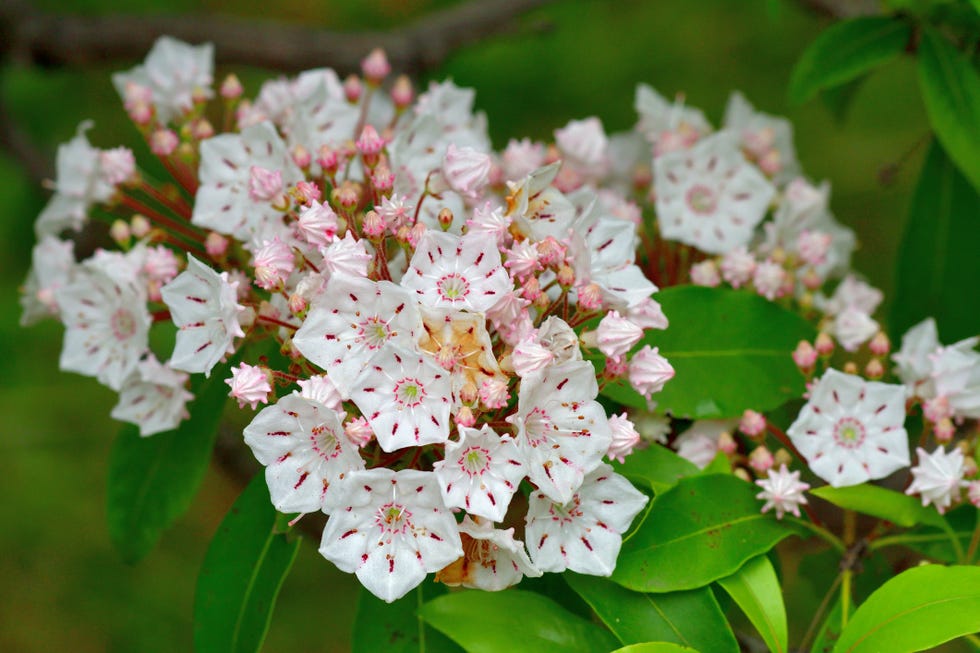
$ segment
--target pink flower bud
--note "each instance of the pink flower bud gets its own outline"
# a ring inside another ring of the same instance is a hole
[[[762,296],[771,301],[782,295],[784,291],[784,283],[786,280],[786,273],[781,265],[772,260],[768,260],[757,265],[753,277],[753,281],[757,293]]]
[[[740,420],[739,427],[740,431],[751,437],[757,437],[764,433],[766,428],[766,421],[763,415],[747,408],[744,412]]]
[[[801,277],[802,284],[809,290],[814,291],[821,287],[824,281],[820,274],[814,268],[808,268]]]
[[[633,449],[640,441],[640,436],[625,412],[621,414],[609,417],[608,421],[612,435],[612,440],[606,454],[610,460],[617,460],[621,463],[625,463],[625,458],[632,453]]]
[[[395,176],[386,165],[382,163],[377,166],[372,173],[371,178],[372,185],[379,193],[386,194],[393,190]]]
[[[760,158],[773,148],[775,141],[775,134],[773,129],[769,127],[765,127],[758,129],[744,129],[741,135],[742,143],[746,150],[755,158]]]
[[[301,181],[296,184],[295,191],[295,195],[299,200],[301,204],[307,205],[307,206],[320,199],[321,195],[321,189],[313,182],[305,181]]]
[[[635,353],[630,361],[629,368],[629,381],[633,388],[639,393],[648,399],[655,393],[660,391],[663,387],[674,375],[674,370],[667,360],[659,354],[659,348],[645,345],[642,349]]]
[[[548,236],[537,244],[537,248],[539,255],[539,260],[542,266],[549,267],[561,265],[564,261],[567,251],[567,247],[553,237]]]
[[[800,341],[792,355],[794,361],[799,369],[806,374],[812,372],[818,357],[817,351],[814,348],[808,341]]]
[[[345,182],[342,186],[334,190],[334,197],[341,207],[348,210],[354,209],[358,204],[360,200],[360,194],[357,187],[353,183]]]
[[[343,87],[345,96],[349,103],[354,103],[358,102],[363,92],[363,86],[360,79],[355,75],[351,74],[345,79]]]
[[[602,289],[595,283],[590,283],[583,286],[577,286],[577,299],[579,307],[586,310],[598,310],[602,308],[603,304]]]
[[[229,100],[238,99],[243,93],[244,89],[239,79],[233,74],[229,74],[222,82],[219,92],[222,98]]]
[[[369,124],[364,127],[356,143],[357,150],[366,158],[376,158],[384,148],[385,142],[373,126]]]
[[[458,427],[473,427],[476,423],[476,417],[470,407],[463,405],[457,412],[455,416],[455,422]]]
[[[576,282],[575,271],[570,265],[561,265],[557,271],[556,275],[556,279],[562,288],[572,288]]]
[[[327,174],[332,175],[337,172],[339,165],[339,158],[337,152],[326,145],[322,145],[318,151],[317,162]]]
[[[268,394],[272,392],[270,381],[270,375],[267,369],[259,366],[253,366],[243,362],[239,367],[232,367],[232,377],[224,381],[232,388],[229,395],[237,400],[241,409],[248,403],[254,411],[259,403],[267,403]]]
[[[885,356],[889,354],[891,347],[890,341],[887,335],[884,332],[880,331],[869,341],[869,348],[872,354],[876,356]]]
[[[828,357],[834,350],[835,346],[833,338],[825,332],[821,331],[818,335],[815,341],[815,347],[817,352],[820,357]]]
[[[691,282],[695,285],[706,287],[715,287],[719,286],[721,282],[721,278],[717,264],[714,260],[709,259],[690,266],[690,274]]]
[[[513,350],[511,356],[511,363],[514,370],[520,377],[524,377],[543,368],[554,360],[554,354],[532,338],[527,338],[519,343]]]
[[[738,444],[728,431],[722,431],[718,436],[717,446],[719,451],[721,451],[730,457],[736,453],[738,446]]]
[[[669,326],[669,322],[662,309],[661,305],[650,297],[642,300],[637,304],[630,307],[627,311],[627,317],[642,329],[665,329]]]
[[[403,109],[409,106],[412,102],[414,98],[414,93],[411,81],[406,75],[400,75],[393,84],[391,90],[391,98],[397,109]]]
[[[205,248],[209,256],[213,258],[220,258],[224,256],[227,251],[229,244],[228,239],[216,232],[209,232],[205,239]]]
[[[937,423],[942,420],[952,418],[953,412],[947,397],[941,395],[924,402],[923,407],[923,415],[929,422]]]
[[[536,277],[530,277],[524,281],[520,289],[522,299],[523,298],[530,302],[536,301],[542,294],[539,281]]]
[[[601,121],[594,116],[583,120],[573,120],[564,127],[555,131],[556,144],[563,154],[576,164],[590,168],[601,166],[604,162],[608,145],[608,139],[604,131]]]
[[[967,492],[969,500],[976,508],[980,508],[980,480],[969,482]]]
[[[447,207],[443,207],[437,215],[437,220],[442,230],[447,232],[451,227],[454,220],[454,216],[452,211]]]
[[[110,227],[109,234],[114,241],[122,246],[126,245],[129,243],[131,236],[130,226],[122,219],[116,219]]]
[[[344,424],[345,433],[352,443],[359,448],[364,448],[374,437],[374,433],[365,417],[359,417],[349,421]]]
[[[279,200],[283,189],[282,174],[280,170],[269,170],[262,167],[254,165],[250,167],[249,192],[249,197],[255,202],[274,202]]]
[[[598,349],[608,357],[618,357],[627,353],[643,336],[643,330],[633,322],[621,316],[618,311],[610,311],[601,320],[596,331],[596,338]]]
[[[881,361],[877,358],[872,358],[865,366],[864,374],[868,379],[875,380],[882,378],[884,376],[885,370]]]
[[[179,139],[176,133],[168,129],[161,129],[154,132],[150,138],[150,146],[153,153],[158,156],[170,156],[176,149],[179,144]]]
[[[328,204],[315,201],[301,211],[297,224],[299,234],[312,245],[325,246],[329,244],[335,239],[339,225],[336,214]]]
[[[606,359],[605,365],[603,371],[603,377],[610,379],[615,379],[624,376],[628,373],[629,363],[625,356],[621,356],[617,357],[610,357]]]
[[[782,169],[782,158],[778,150],[771,149],[758,159],[757,163],[762,172],[770,177],[777,175]]]
[[[131,218],[130,225],[132,235],[136,238],[141,239],[145,237],[150,233],[152,226],[148,219],[140,214],[136,214]]]
[[[936,440],[941,443],[948,443],[953,439],[956,430],[955,426],[950,418],[944,418],[935,423],[934,430]]]
[[[391,67],[389,62],[383,49],[377,48],[370,52],[368,56],[362,60],[361,65],[362,72],[365,78],[370,82],[376,85],[380,84],[391,71]]]
[[[774,459],[772,454],[764,445],[758,447],[751,452],[748,459],[749,465],[757,472],[762,473],[768,471],[774,465]]]
[[[312,162],[312,156],[308,149],[300,144],[298,144],[293,147],[291,155],[294,163],[300,168],[304,170],[310,166]]]
[[[145,260],[143,266],[143,270],[151,280],[164,284],[168,283],[177,276],[179,267],[177,257],[171,249],[163,246],[158,246],[147,249]]]
[[[797,249],[802,260],[810,265],[817,266],[825,262],[827,253],[828,253],[832,242],[832,236],[828,233],[817,231],[812,231],[804,229],[800,234],[797,240]]]
[[[486,407],[490,409],[498,409],[506,406],[510,398],[507,381],[497,378],[492,378],[483,381],[479,388],[478,394],[480,402]]]
[[[309,304],[307,299],[298,293],[292,293],[288,299],[288,306],[290,311],[293,315],[300,316],[307,310]]]
[[[385,234],[387,226],[383,218],[375,210],[370,210],[365,215],[363,219],[362,229],[365,236],[374,239],[378,239]]]
[[[100,162],[100,172],[103,178],[111,185],[116,186],[129,180],[135,175],[135,161],[133,153],[130,149],[122,147],[101,151],[99,156]]]
[[[748,252],[745,246],[740,246],[724,254],[720,266],[722,278],[734,288],[738,288],[747,283],[752,279],[756,266],[756,261],[754,256]]]
[[[472,199],[477,199],[481,190],[487,184],[492,163],[489,155],[469,147],[457,148],[452,142],[447,149],[443,161],[442,172],[448,184],[454,191]]]
[[[255,273],[255,283],[263,289],[270,290],[280,287],[293,271],[295,264],[292,249],[277,236],[273,240],[265,242],[261,248],[255,252],[253,262]]]

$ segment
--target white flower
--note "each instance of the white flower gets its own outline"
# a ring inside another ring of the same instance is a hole
[[[114,186],[106,181],[102,173],[100,151],[88,142],[85,133],[93,124],[87,121],[79,126],[73,139],[57,148],[55,192],[35,222],[35,231],[39,239],[47,235],[55,236],[65,229],[80,230],[86,221],[89,208],[96,203],[106,202],[114,193]]]
[[[606,455],[610,460],[617,460],[621,463],[625,463],[625,458],[631,454],[635,446],[640,442],[641,438],[634,425],[628,418],[626,412],[609,417],[609,423],[612,435],[612,441]]]
[[[621,316],[618,311],[610,311],[603,318],[597,327],[596,338],[598,349],[607,356],[613,358],[619,357],[627,353],[643,336],[643,329],[632,321]]]
[[[560,240],[565,238],[575,218],[575,207],[565,195],[551,185],[558,173],[560,164],[555,162],[534,171],[518,182],[508,182],[507,210],[505,215],[512,220],[514,225],[523,235],[540,242],[549,236]]]
[[[565,127],[555,130],[555,142],[560,151],[574,166],[583,168],[591,172],[601,172],[606,162],[606,153],[609,142],[600,120],[594,116],[583,120],[572,120]]]
[[[511,139],[507,145],[501,156],[505,179],[511,181],[522,179],[543,165],[545,160],[545,153],[544,146],[527,138],[521,140]]]
[[[414,300],[407,291],[390,282],[375,282],[365,278],[337,274],[330,277],[324,290],[315,301],[303,325],[294,335],[293,344],[308,359],[329,373],[329,377],[345,397],[350,393],[354,380],[388,342],[412,349],[422,329],[421,318]]]
[[[711,131],[710,125],[700,110],[684,106],[683,99],[671,103],[649,86],[644,84],[638,84],[635,95],[634,108],[640,116],[637,129],[645,135],[650,142],[656,144],[667,133],[690,133],[694,139]]]
[[[384,451],[391,452],[404,447],[446,442],[449,436],[449,423],[451,386],[449,374],[425,356],[388,344],[366,365],[352,384],[350,397],[370,423],[379,444]]]
[[[489,155],[470,147],[463,147],[457,148],[454,144],[450,143],[446,151],[443,162],[442,171],[446,181],[453,190],[473,200],[477,199],[481,190],[488,183],[492,162]]]
[[[420,302],[429,307],[485,312],[495,305],[506,292],[512,289],[511,279],[502,265],[499,251],[492,240],[465,235],[461,237],[429,230],[422,238],[402,279],[402,286],[416,292]]]
[[[432,473],[410,470],[394,471],[382,468],[351,473],[342,485],[336,507],[327,523],[318,551],[343,571],[355,574],[367,590],[387,602],[395,601],[423,581],[427,573],[440,570],[464,555],[456,521],[443,504],[437,483]]]
[[[543,573],[534,566],[524,548],[523,543],[514,539],[514,529],[500,530],[494,528],[492,522],[479,519],[473,520],[467,514],[459,525],[459,529],[463,544],[464,556],[437,573],[436,580],[450,586],[461,586],[490,591],[498,591],[517,584],[524,576],[539,577]]]
[[[912,393],[924,399],[929,399],[935,396],[935,388],[932,382],[932,375],[933,367],[931,355],[939,349],[938,330],[934,319],[930,317],[909,329],[902,337],[900,350],[891,356],[896,365],[896,371],[899,377],[909,388]]]
[[[193,373],[202,372],[208,377],[212,369],[226,354],[234,351],[233,339],[245,336],[239,323],[239,313],[245,309],[237,303],[237,282],[228,282],[228,272],[218,273],[188,254],[188,268],[160,290],[162,298],[169,308],[173,322],[178,328],[175,347],[170,364],[173,368]]]
[[[734,288],[738,288],[752,280],[756,265],[755,257],[747,251],[746,247],[743,245],[728,251],[723,255],[720,266],[722,278]]]
[[[96,260],[90,260],[78,268],[72,281],[56,291],[55,295],[66,330],[60,360],[61,369],[96,377],[100,382],[116,391],[120,390],[147,350],[149,328],[152,320],[146,308],[147,296],[144,283],[134,275],[112,274],[110,269]]]
[[[268,371],[259,366],[250,365],[244,362],[240,366],[231,368],[232,376],[224,381],[231,389],[229,395],[238,401],[239,409],[249,404],[252,411],[256,409],[258,403],[268,403],[268,397],[272,390]]]
[[[932,503],[941,514],[953,503],[959,499],[962,488],[970,484],[963,480],[965,471],[963,451],[954,446],[948,454],[942,446],[930,454],[920,447],[916,451],[919,464],[911,468],[913,483],[906,489],[906,494],[911,495],[918,493],[924,506]]]
[[[571,361],[561,364],[548,366],[543,371],[523,379],[520,387],[518,410],[506,419],[515,427],[517,445],[528,468],[528,477],[545,495],[560,503],[568,502],[586,474],[600,464],[612,441],[612,435],[604,409],[594,400],[599,392],[592,363],[584,361]]]
[[[213,44],[208,43],[198,46],[193,46],[168,36],[162,36],[155,42],[144,63],[128,71],[113,74],[113,83],[122,98],[127,96],[126,86],[134,83],[152,90],[152,100],[160,122],[167,123],[193,107],[193,97],[197,92],[208,98],[214,96],[211,87],[213,80]]]
[[[58,289],[70,281],[76,268],[72,241],[64,241],[49,235],[42,237],[33,249],[31,266],[21,291],[20,301],[23,311],[20,320],[21,326],[27,326],[47,317],[58,316],[60,310],[56,300]]]
[[[946,398],[955,417],[960,418],[980,419],[980,354],[973,349],[980,339],[979,337],[969,338],[949,346],[940,348],[931,358],[933,366],[932,373],[937,395]]]
[[[111,417],[138,425],[140,434],[144,437],[176,428],[187,416],[186,403],[193,399],[193,395],[184,388],[189,375],[173,370],[167,365],[161,363],[151,355],[138,364],[136,372],[130,377],[121,391],[119,401],[112,410]]]
[[[525,468],[519,452],[510,436],[500,436],[485,424],[482,429],[459,427],[460,442],[446,441],[444,460],[436,462],[433,466],[446,506],[466,509],[466,513],[486,518],[494,522],[502,522],[511,500],[525,474]]]
[[[325,375],[314,375],[306,379],[297,380],[297,383],[301,389],[299,394],[304,398],[314,401],[338,412],[342,410],[342,398],[338,389],[334,383]]]
[[[630,360],[628,375],[631,386],[639,393],[648,399],[654,394],[662,390],[665,385],[676,373],[666,358],[659,354],[659,348],[646,345],[635,353]]]
[[[344,274],[353,277],[367,278],[368,274],[368,266],[373,257],[366,248],[365,239],[357,239],[349,229],[343,239],[336,239],[325,247],[320,247],[320,252],[324,259],[324,269],[332,275]]]
[[[866,342],[880,330],[879,324],[867,314],[856,308],[848,307],[837,314],[834,318],[830,331],[846,351],[852,352],[857,350],[860,345]]]
[[[724,127],[737,133],[743,148],[752,153],[760,165],[780,184],[790,179],[798,173],[800,167],[796,157],[793,141],[792,125],[787,119],[773,116],[757,111],[740,92],[736,91],[730,95],[723,121]],[[773,168],[765,164],[771,161],[776,164]]]
[[[836,315],[848,309],[854,309],[869,315],[873,314],[883,299],[883,292],[852,275],[848,275],[836,288],[830,299],[820,302],[820,307],[827,315]]]
[[[574,494],[565,502],[557,503],[540,491],[531,493],[526,521],[526,539],[532,562],[542,571],[559,572],[567,569],[580,573],[607,577],[613,572],[622,542],[621,534],[628,529],[633,519],[648,502],[648,498],[637,490],[624,478],[614,473],[610,465],[602,464],[588,475]]]
[[[868,381],[830,369],[816,384],[807,403],[786,433],[806,460],[813,472],[835,487],[855,485],[869,480],[882,478],[909,465],[908,436],[904,427],[906,390],[903,386]]]
[[[654,163],[657,220],[664,238],[680,241],[712,254],[721,254],[750,241],[755,228],[762,220],[775,191],[765,177],[746,161],[730,133],[722,132],[704,139],[690,150],[670,153],[657,158]]]
[[[244,430],[244,439],[259,462],[266,466],[265,474],[273,505],[282,513],[300,512],[305,513],[321,510],[329,514],[334,505],[330,500],[337,492],[342,480],[352,471],[364,469],[364,462],[346,435],[336,412],[316,402],[294,393],[282,398],[274,405],[263,408]]]
[[[697,420],[676,439],[673,444],[679,455],[703,469],[714,459],[719,449],[719,438],[724,433],[730,433],[737,425],[738,420],[730,419],[728,420]]]
[[[766,501],[762,509],[763,514],[775,507],[777,519],[780,519],[788,512],[800,517],[800,506],[808,503],[803,493],[810,488],[809,484],[799,481],[800,470],[789,472],[784,463],[779,470],[770,469],[767,477],[755,481],[756,485],[760,486],[763,491],[756,495],[756,499],[762,499]]]

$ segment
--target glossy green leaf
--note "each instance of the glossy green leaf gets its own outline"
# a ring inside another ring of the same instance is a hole
[[[920,85],[930,122],[945,150],[977,191],[980,191],[980,76],[967,57],[962,53],[938,31],[927,27],[923,32],[918,54]]]
[[[771,563],[767,557],[763,555],[750,560],[731,576],[719,579],[718,583],[731,597],[757,630],[768,647],[770,651],[780,653],[787,651],[788,633],[786,611],[779,580]]]
[[[374,653],[382,650],[388,653],[451,653],[463,650],[444,635],[426,625],[418,615],[418,610],[425,602],[447,593],[446,586],[428,579],[402,598],[389,604],[362,589],[358,602],[356,617],[352,634],[352,653]]]
[[[814,329],[799,316],[748,291],[694,286],[673,286],[660,291],[656,297],[671,320],[671,328],[664,331],[649,331],[642,343],[658,347],[674,368],[675,375],[655,397],[659,411],[696,419],[738,417],[748,408],[762,411],[774,408],[803,393],[804,379],[791,359],[791,353],[800,340],[814,338]],[[629,387],[621,383],[604,387],[603,394],[628,405],[643,407],[646,402]]]
[[[762,503],[755,498],[758,488],[731,475],[704,475],[680,480],[675,487],[656,497],[647,517],[634,534],[624,541],[612,579],[629,589],[652,592],[666,592],[697,588],[734,573],[748,560],[766,552],[779,541],[796,531],[770,514],[763,515],[760,511]]]
[[[839,22],[822,32],[806,49],[795,66],[789,83],[788,96],[792,103],[801,103],[809,99],[821,90],[834,87],[852,80],[894,58],[904,50],[910,38],[911,26],[903,20],[881,16],[855,18]]]
[[[228,388],[224,381],[229,375],[228,364],[216,367],[208,380],[198,374],[191,388],[196,398],[188,407],[191,417],[174,430],[142,438],[135,426],[128,425],[122,429],[113,446],[109,462],[107,500],[107,518],[110,537],[126,562],[135,562],[147,554],[155,545],[163,531],[188,509],[207,470]]]
[[[929,316],[936,317],[941,342],[950,343],[976,334],[978,329],[976,304],[963,298],[974,296],[980,284],[980,267],[976,261],[976,254],[980,249],[980,196],[947,156],[940,144],[933,141],[927,154],[910,207],[909,217],[900,248],[896,273],[896,290],[891,316],[891,332],[893,340],[899,344],[902,333]],[[974,154],[980,161],[980,149]]]
[[[553,601],[536,593],[518,590],[506,590],[501,592],[466,591],[448,594],[425,603],[418,611],[422,619],[457,643],[469,653],[495,653],[501,651],[512,653],[537,653],[541,651],[552,653],[589,653],[614,650],[619,643],[608,631],[567,611]]]
[[[691,648],[672,643],[664,642],[648,642],[644,643],[631,645],[616,650],[611,653],[703,653]]]
[[[980,567],[928,565],[909,569],[885,583],[859,606],[843,631],[834,649],[835,653],[856,653],[886,651],[890,653],[901,653],[926,650],[960,636],[980,632]]]
[[[597,616],[623,644],[635,644],[645,642],[670,642],[692,648],[704,653],[737,653],[739,649],[737,641],[710,588],[706,587],[694,590],[657,594],[634,592],[604,578],[567,573],[565,577],[570,587],[589,604]]]
[[[823,90],[820,94],[820,98],[825,107],[829,110],[835,121],[842,124],[847,117],[858,93],[868,79],[868,75],[864,74],[842,84]]]
[[[198,577],[194,608],[194,650],[212,653],[254,653],[259,651],[268,629],[278,592],[294,560],[300,544],[299,539],[288,540],[285,533],[277,525],[277,513],[272,505],[263,473],[257,474],[241,494],[223,520],[210,544]]]
[[[625,463],[612,463],[616,472],[626,477],[637,485],[648,487],[656,493],[663,492],[676,484],[679,479],[698,474],[699,470],[697,466],[665,447],[657,444],[653,444],[646,448],[636,451],[625,459]]]
[[[869,484],[835,488],[828,485],[810,491],[811,494],[842,508],[887,520],[899,526],[910,527],[920,523],[932,525],[940,528],[944,527],[943,517],[932,507],[923,507],[918,499],[889,489]]]

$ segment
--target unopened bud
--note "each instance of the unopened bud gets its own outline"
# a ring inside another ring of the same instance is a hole
[[[362,73],[367,81],[376,85],[380,84],[391,71],[391,67],[384,50],[377,48],[370,52],[368,56],[362,60],[361,65]]]
[[[209,232],[205,239],[205,248],[209,256],[213,258],[222,258],[227,251],[229,244],[228,239],[216,232]]]
[[[206,119],[202,118],[194,122],[192,133],[192,137],[196,140],[204,140],[213,137],[215,132],[213,125]]]
[[[869,350],[876,356],[886,356],[890,352],[891,344],[887,335],[880,330],[871,340],[869,343]]]
[[[363,91],[363,86],[360,79],[355,75],[351,74],[345,79],[343,87],[346,99],[351,103],[355,103],[359,101]]]
[[[732,470],[732,474],[736,477],[744,481],[748,482],[752,482],[752,478],[750,474],[742,467],[738,467]]]
[[[737,443],[730,433],[724,431],[719,434],[717,444],[719,450],[723,452],[728,456],[734,455],[738,447]]]
[[[955,426],[950,418],[944,418],[935,424],[934,431],[937,442],[944,443],[950,442],[955,434]]]
[[[297,293],[294,293],[289,296],[288,305],[290,312],[297,317],[301,317],[308,307],[308,302],[306,298]]]
[[[763,445],[753,450],[749,456],[749,465],[756,471],[761,473],[769,470],[774,465],[774,459],[772,453]]]
[[[414,98],[414,91],[411,82],[407,76],[401,75],[395,81],[391,89],[391,98],[397,109],[401,110],[411,105]]]
[[[326,145],[322,145],[318,151],[317,162],[326,174],[331,175],[336,173],[339,167],[339,157],[337,152]]]
[[[130,229],[133,236],[139,239],[145,238],[150,232],[152,225],[146,217],[140,214],[134,214],[130,221]]]
[[[816,349],[807,341],[804,340],[799,342],[792,355],[794,361],[799,369],[806,374],[812,372],[818,357]]]
[[[364,234],[371,239],[378,239],[382,237],[386,230],[386,223],[383,217],[374,210],[370,210],[365,215],[363,219],[362,229]]]
[[[823,279],[814,268],[807,268],[801,278],[803,285],[809,290],[814,291],[820,288],[823,283]]]
[[[789,466],[792,462],[792,456],[788,450],[784,448],[779,448],[774,454],[774,467]]]
[[[757,437],[764,433],[766,429],[766,419],[762,414],[753,410],[747,409],[744,412],[740,420],[739,427],[740,431],[751,437]]]
[[[229,100],[238,99],[243,93],[243,87],[238,77],[234,74],[229,74],[222,82],[219,92],[222,98]]]
[[[437,218],[439,224],[443,231],[447,231],[452,225],[454,218],[453,213],[447,206],[439,211]]]
[[[195,105],[205,105],[208,101],[210,97],[210,93],[208,89],[198,86],[197,86],[192,89],[191,95],[192,101]]]
[[[128,246],[131,236],[131,232],[129,224],[125,221],[121,219],[117,219],[111,225],[109,233],[113,240],[121,246]]]
[[[393,188],[395,176],[386,165],[382,163],[376,167],[371,176],[371,182],[375,189],[379,192],[387,195]]]
[[[573,287],[576,279],[574,269],[568,265],[562,265],[557,272],[557,281],[562,287],[567,289]]]
[[[875,380],[882,378],[885,372],[882,362],[878,358],[874,358],[869,361],[865,367],[865,375],[868,379]]]
[[[176,133],[167,129],[161,129],[156,131],[151,135],[150,142],[151,151],[158,156],[170,156],[176,149],[179,143],[179,139]]]
[[[843,371],[847,374],[856,375],[858,374],[858,364],[854,361],[847,361],[843,367]]]
[[[332,194],[335,202],[345,209],[350,210],[354,208],[358,205],[360,198],[360,194],[356,185],[351,182],[344,182],[344,184],[338,188],[335,188]]]
[[[815,341],[815,349],[820,357],[828,357],[834,350],[835,346],[833,338],[828,333],[821,331],[818,335]]]
[[[300,144],[298,144],[293,147],[291,155],[294,163],[300,168],[304,170],[309,167],[312,161],[312,156],[308,149]]]

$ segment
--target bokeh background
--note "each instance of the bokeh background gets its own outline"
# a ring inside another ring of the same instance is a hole
[[[647,82],[669,97],[681,92],[718,124],[730,91],[740,89],[759,109],[791,118],[802,167],[814,181],[832,181],[832,207],[839,220],[857,230],[861,244],[854,267],[887,292],[891,289],[895,253],[921,157],[919,144],[928,132],[911,60],[897,60],[872,76],[860,90],[843,122],[817,100],[801,107],[786,106],[785,90],[792,66],[804,48],[831,20],[807,9],[803,0],[561,0],[516,20],[514,30],[455,53],[430,75],[477,89],[477,105],[487,113],[495,145],[502,148],[511,136],[547,137],[570,119],[599,116],[610,133],[634,124],[633,96],[636,83]],[[108,418],[114,395],[91,380],[57,371],[62,329],[51,321],[25,330],[18,326],[17,290],[29,264],[33,221],[48,196],[5,151],[0,152],[0,434],[0,651],[167,652],[191,650],[194,583],[208,540],[240,489],[216,468],[210,472],[196,504],[144,561],[132,567],[121,562],[109,543],[105,525],[105,465],[118,425]],[[8,61],[0,72],[0,93],[12,114],[53,160],[56,145],[69,139],[82,119],[96,120],[89,138],[99,147],[129,144],[146,157],[111,85],[109,74],[137,62],[81,69],[36,69]],[[263,0],[35,0],[35,6],[49,11],[97,14],[116,12],[221,13],[267,20],[274,5],[276,19],[343,30],[386,29],[450,3],[433,0],[281,0],[273,4]],[[265,651],[348,651],[356,583],[319,557],[314,546],[305,543],[280,596]],[[891,185],[879,183],[880,170],[900,163]],[[247,95],[256,93],[261,74],[244,74]],[[219,66],[217,79],[232,69]]]

